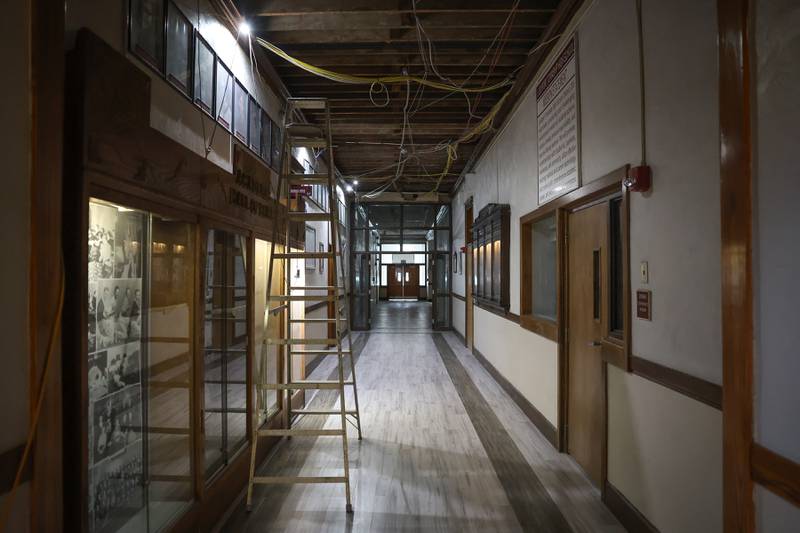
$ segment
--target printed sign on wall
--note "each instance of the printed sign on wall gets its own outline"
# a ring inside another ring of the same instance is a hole
[[[574,36],[567,44],[546,74],[536,87],[537,113],[538,169],[538,201],[540,205],[571,191],[579,187],[578,140],[578,124],[576,50],[576,42]]]

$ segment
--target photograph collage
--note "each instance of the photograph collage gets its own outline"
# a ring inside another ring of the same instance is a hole
[[[143,449],[142,342],[142,276],[144,235],[146,218],[144,214],[91,201],[89,210],[88,269],[88,345],[89,439],[89,489],[91,530],[95,532],[115,531],[144,508],[143,478]]]

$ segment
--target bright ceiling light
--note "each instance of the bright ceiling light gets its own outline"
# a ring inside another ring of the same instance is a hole
[[[352,186],[348,184],[347,186],[346,184],[346,190],[347,192],[351,192],[353,191],[353,187]]]
[[[357,180],[355,180],[351,183],[354,185],[358,185],[359,183],[359,181]]]
[[[250,26],[246,21],[242,21],[239,26],[239,33],[242,35],[249,35],[251,31],[251,27]]]

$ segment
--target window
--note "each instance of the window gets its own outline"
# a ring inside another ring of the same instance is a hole
[[[473,225],[473,244],[476,256],[475,275],[473,286],[473,295],[478,304],[504,311],[509,309],[509,268],[508,245],[510,230],[510,207],[505,204],[489,204],[481,210]]]
[[[259,155],[268,165],[271,165],[271,122],[267,114],[262,109],[261,116],[261,124],[260,129],[261,137]]]
[[[234,79],[229,69],[218,59],[216,71],[216,98],[217,120],[226,130],[230,131],[232,127],[232,118],[233,112],[232,107],[233,93],[234,89],[233,87]]]
[[[609,297],[609,335],[622,339],[624,327],[623,312],[625,299],[624,294],[624,284],[622,222],[622,198],[615,198],[610,201],[609,208],[609,263],[610,286]]]
[[[532,300],[533,316],[555,322],[557,307],[556,293],[557,287],[556,274],[557,246],[556,217],[554,213],[533,223],[532,228],[533,280]]]
[[[271,164],[273,168],[278,168],[281,163],[282,137],[282,133],[280,127],[273,120],[271,123],[272,150],[271,155]]]
[[[191,422],[192,358],[194,342],[194,229],[189,223],[93,199],[89,202],[87,347],[88,497],[89,530],[94,532],[133,529],[144,531],[159,531],[193,501],[193,478],[190,457],[192,453]]]
[[[173,3],[169,1],[167,16],[167,35],[166,74],[168,80],[186,95],[190,95],[192,44],[193,40],[192,27],[189,21]]]
[[[215,55],[211,48],[203,39],[198,36],[196,43],[196,53],[194,75],[194,99],[198,106],[213,116],[214,108],[214,77]]]
[[[261,119],[261,110],[256,101],[253,97],[250,98],[249,113],[249,147],[258,155],[260,151],[261,131],[260,133]]]
[[[164,19],[163,0],[130,0],[130,50],[138,57],[160,72],[163,72],[164,28]]]
[[[237,79],[234,89],[234,134],[242,141],[246,143],[248,138],[248,108],[249,96],[243,85]]]
[[[277,390],[257,387],[256,383],[279,383],[280,346],[263,342],[267,338],[278,339],[281,335],[282,318],[280,313],[271,314],[267,294],[268,279],[270,266],[270,257],[273,247],[271,243],[256,238],[255,245],[255,278],[253,310],[254,314],[254,348],[253,375],[256,419],[259,428],[279,411],[279,395]],[[283,293],[284,261],[275,261],[272,267],[272,283],[270,289],[272,297]],[[277,253],[282,252],[283,247],[279,245],[274,247]]]
[[[230,462],[235,453],[245,445],[247,432],[246,390],[247,350],[248,345],[246,243],[244,236],[221,230],[209,229],[206,242],[203,347],[204,385],[203,424],[205,440],[205,478],[209,479]]]

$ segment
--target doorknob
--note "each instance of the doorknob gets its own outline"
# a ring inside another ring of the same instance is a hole
[[[589,347],[599,347],[603,345],[598,341],[592,341],[588,342],[588,344]]]

